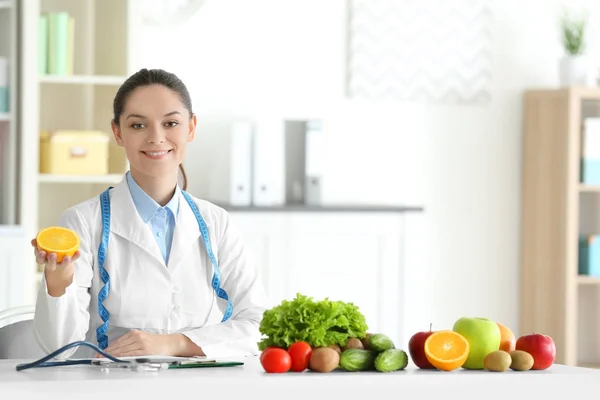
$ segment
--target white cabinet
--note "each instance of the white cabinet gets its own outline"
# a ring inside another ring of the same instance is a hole
[[[297,293],[311,296],[317,300],[326,298],[354,303],[366,317],[369,331],[386,333],[399,343],[406,343],[405,320],[405,296],[404,219],[403,211],[376,212],[372,211],[274,211],[230,211],[233,221],[240,229],[250,252],[263,276],[264,283],[272,305],[277,305],[284,299],[293,299]]]
[[[0,311],[14,307],[33,304],[29,301],[32,297],[35,287],[33,283],[33,271],[22,268],[26,259],[30,258],[32,253],[26,245],[28,241],[25,234],[25,230],[18,226],[0,225]]]

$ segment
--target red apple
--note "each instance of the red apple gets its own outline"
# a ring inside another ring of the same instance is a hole
[[[409,341],[408,348],[409,346],[409,352],[412,360],[417,367],[423,369],[436,369],[428,360],[425,354],[424,347],[425,341],[430,335],[435,333],[431,331],[431,324],[430,326],[430,330],[418,332],[413,335]]]
[[[521,350],[531,354],[534,360],[532,370],[543,370],[549,368],[554,362],[556,355],[556,348],[553,339],[549,336],[541,334],[528,334],[520,337],[516,343],[516,350]]]

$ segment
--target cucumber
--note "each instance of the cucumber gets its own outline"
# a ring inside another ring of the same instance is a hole
[[[393,341],[387,336],[383,334],[375,334],[368,337],[369,344],[369,348],[374,351],[379,352],[395,348]]]
[[[389,349],[378,353],[374,361],[374,366],[377,371],[382,372],[390,372],[395,371],[402,370],[407,367],[408,361],[408,357],[405,351],[398,349]]]
[[[377,353],[368,350],[360,349],[346,349],[342,354],[340,360],[340,365],[344,370],[352,372],[374,370],[374,361]]]

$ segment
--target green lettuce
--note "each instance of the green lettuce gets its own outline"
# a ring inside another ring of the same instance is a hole
[[[259,329],[264,338],[257,344],[261,351],[270,346],[275,346],[285,348],[298,341],[304,341],[314,347],[324,347],[335,344],[342,346],[346,344],[349,337],[365,338],[368,327],[364,316],[354,304],[340,301],[331,301],[327,298],[321,301],[316,301],[309,297],[297,293],[295,300],[283,300],[282,303],[264,312]]]

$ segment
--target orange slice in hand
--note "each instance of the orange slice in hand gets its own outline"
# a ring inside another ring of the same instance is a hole
[[[466,338],[457,332],[447,330],[443,330],[432,333],[426,340],[424,347],[426,357],[433,366],[440,370],[447,371],[451,371],[460,368],[465,362],[469,354],[470,346]]]
[[[73,231],[67,228],[59,227],[48,227],[39,232],[36,238],[38,249],[45,251],[47,254],[52,253],[57,253],[57,262],[61,262],[65,256],[73,256],[79,248],[80,242],[79,236]]]

